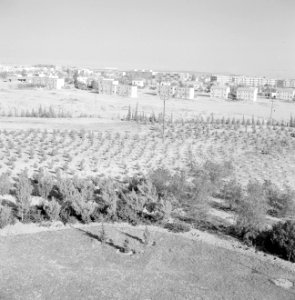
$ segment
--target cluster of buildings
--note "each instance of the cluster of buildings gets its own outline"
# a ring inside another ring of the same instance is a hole
[[[254,102],[257,100],[258,90],[256,87],[237,87],[235,91],[235,96],[237,100],[253,101]],[[212,86],[211,89],[210,93],[210,97],[213,98],[228,99],[231,92],[231,88],[228,86]]]
[[[287,101],[291,101],[295,100],[295,79],[278,79],[254,76],[219,74],[200,73],[194,72],[178,72],[164,71],[142,70],[132,70],[124,71],[113,68],[96,69],[92,68],[79,68],[67,66],[41,65],[28,66],[0,65],[0,77],[5,81],[15,82],[24,85],[28,85],[50,89],[60,89],[74,84],[75,87],[81,89],[94,89],[97,93],[109,95],[116,95],[126,97],[136,98],[140,90],[149,89],[158,95],[162,86],[169,87],[169,93],[172,97],[180,99],[194,99],[196,92],[208,94],[208,92],[212,98],[246,100],[244,101],[256,101],[258,96],[269,98],[274,98]]]
[[[265,96],[269,98],[273,98],[281,100],[290,101],[295,101],[295,80],[292,79],[280,80],[263,77],[254,77],[239,75],[211,75],[211,81],[210,96],[213,98],[220,98],[224,99],[233,98],[238,100],[253,101],[257,100],[258,92]]]

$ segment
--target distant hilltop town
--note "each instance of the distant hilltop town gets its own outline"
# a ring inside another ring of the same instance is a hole
[[[40,64],[32,66],[12,65],[0,65],[0,82],[6,82],[10,87],[21,88],[63,89],[73,87],[85,90],[92,90],[96,93],[124,97],[137,98],[139,90],[148,90],[157,95],[164,89],[169,92],[171,98],[192,100],[197,98],[198,94],[210,96],[211,98],[235,100],[256,101],[258,97],[288,101],[295,101],[295,79],[280,79],[239,75],[214,74],[193,72],[165,72],[149,70],[119,70],[115,68],[101,69],[80,68],[74,67]]]

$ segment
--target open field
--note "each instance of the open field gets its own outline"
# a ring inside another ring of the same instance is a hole
[[[158,114],[162,112],[162,101],[155,95],[149,91],[143,90],[139,90],[139,97],[136,99],[125,98],[114,96],[103,95],[77,89],[49,90],[26,90],[10,89],[4,86],[0,90],[0,113],[13,114],[16,112],[20,115],[22,110],[24,111],[33,109],[38,110],[39,106],[46,107],[52,106],[56,112],[63,111],[69,113],[73,116],[87,115],[91,115],[105,119],[119,119],[126,116],[129,105],[133,108],[138,105],[139,112],[152,113]],[[174,118],[190,118],[193,116],[207,116],[213,114],[219,117],[231,117],[242,118],[244,114],[246,118],[254,116],[255,118],[268,119],[270,115],[271,104],[269,100],[265,99],[259,99],[256,103],[246,102],[236,102],[217,99],[212,99],[199,95],[193,100],[184,100],[170,99],[167,103],[166,107],[168,116],[173,114]],[[275,101],[274,106],[273,118],[277,120],[289,120],[291,113],[295,114],[294,103],[290,103]]]
[[[162,230],[156,231],[152,230],[152,240],[156,241],[156,245],[144,246],[141,242],[144,229],[127,226],[106,226],[107,236],[113,240],[112,246],[107,243],[103,245],[98,241],[97,236],[100,230],[100,226],[95,226],[26,235],[0,237],[0,298],[4,300],[21,299],[129,299],[230,299],[238,300],[243,299],[294,299],[295,295],[294,287],[285,288],[275,285],[275,281],[283,280],[292,284],[295,280],[295,274],[290,263],[287,268],[278,263],[272,263],[263,256],[259,257],[244,250],[230,250],[225,247],[219,247],[197,237],[175,234],[169,234]],[[130,239],[130,243],[137,253],[129,256],[118,252],[117,248],[121,246],[127,235]]]

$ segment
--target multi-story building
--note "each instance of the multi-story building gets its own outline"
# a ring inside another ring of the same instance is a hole
[[[211,87],[210,96],[211,98],[215,98],[228,99],[228,98],[230,91],[230,87],[226,86],[213,86]]]
[[[267,85],[271,86],[275,86],[277,80],[263,77],[252,77],[240,75],[236,75],[231,78],[233,78],[232,81],[235,85],[240,85],[247,86],[258,87]]]
[[[93,80],[92,85],[92,86],[97,92],[101,94],[112,95],[116,95],[124,97],[136,98],[137,96],[137,86],[130,85],[126,84],[120,84],[117,80],[109,79],[104,78],[104,79],[101,78],[97,80]]]
[[[295,88],[295,79],[288,79],[284,80],[284,87],[289,88]]]
[[[162,93],[169,94],[170,97],[173,97],[175,94],[176,89],[176,85],[175,84],[171,84],[171,82],[165,81],[164,81],[160,83],[158,87],[158,94],[160,95]]]
[[[38,76],[31,76],[33,77],[28,77],[27,82],[32,84],[36,86],[44,87],[50,89],[62,89],[60,88],[64,87],[64,80],[65,79],[56,77]]]
[[[227,84],[232,83],[233,79],[234,78],[230,75],[224,75],[216,74],[211,76],[211,80],[212,82],[216,82],[218,85],[223,86]]]
[[[118,81],[115,81],[114,79],[102,78],[101,78],[97,80],[97,82],[93,85],[98,88],[97,89],[98,93],[102,94],[111,95],[115,94],[116,92],[116,86],[118,85]]]
[[[258,89],[255,87],[238,87],[237,90],[237,99],[242,100],[253,101],[254,103],[257,99]]]
[[[240,75],[222,75],[216,74],[211,76],[211,82],[215,82],[219,85],[221,86],[235,84],[233,85],[250,86],[257,87],[267,85],[271,86],[275,86],[276,82],[276,80],[274,79],[262,77],[255,77]]]
[[[278,88],[277,90],[276,97],[277,99],[289,101],[294,101],[295,99],[295,89],[291,88]]]

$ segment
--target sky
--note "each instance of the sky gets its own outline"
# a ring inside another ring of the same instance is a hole
[[[0,0],[0,63],[30,64],[43,63],[98,67],[116,67],[120,69],[141,69],[189,71],[244,74],[261,76],[295,78],[295,0],[117,0]]]

